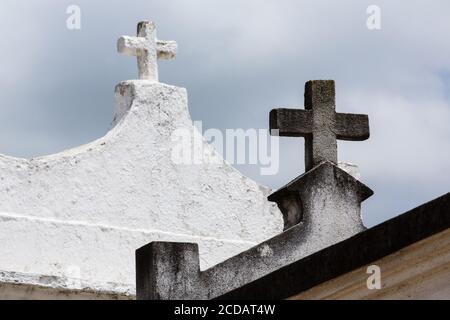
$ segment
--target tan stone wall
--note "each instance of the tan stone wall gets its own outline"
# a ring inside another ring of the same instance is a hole
[[[367,285],[367,280],[370,275],[367,271],[367,266],[354,271],[322,284],[291,298],[292,300],[313,299],[417,299],[450,299],[450,228],[448,230],[403,249],[369,265],[378,265],[381,269],[381,282],[382,286],[380,290],[368,290]]]

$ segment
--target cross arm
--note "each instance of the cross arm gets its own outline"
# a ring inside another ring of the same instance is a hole
[[[140,37],[123,36],[119,38],[117,45],[119,53],[122,53],[128,55],[132,55],[136,56],[138,51],[144,49],[146,45],[146,39],[141,37]]]
[[[157,51],[158,59],[166,59],[164,60],[174,59],[176,56],[177,51],[178,47],[177,43],[174,41],[166,41],[158,40],[157,43]]]
[[[336,122],[335,126],[336,134],[337,139],[341,140],[356,141],[360,141],[367,140],[370,136],[369,119],[367,115],[336,113]]]
[[[300,137],[304,137],[312,133],[312,111],[308,110],[294,109],[273,109],[270,114],[270,123],[271,135],[273,130],[279,130],[279,136]]]

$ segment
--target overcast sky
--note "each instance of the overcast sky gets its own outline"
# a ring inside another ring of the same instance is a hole
[[[123,80],[136,78],[136,60],[116,53],[116,40],[121,35],[134,35],[137,22],[141,20],[156,21],[159,39],[178,41],[179,53],[176,61],[160,62],[160,81],[188,88],[191,117],[195,120],[203,120],[203,128],[268,128],[268,112],[275,107],[303,107],[304,82],[313,79],[336,79],[338,112],[369,113],[372,137],[366,142],[339,142],[339,160],[359,164],[363,180],[376,194],[363,205],[364,219],[368,227],[450,191],[450,2],[446,0],[333,1],[275,0],[195,0],[59,1],[1,0],[0,5],[1,49],[0,60],[1,115],[0,120],[0,153],[26,158],[53,153],[91,141],[105,134],[109,128],[112,118],[114,86]],[[283,138],[281,142],[281,167],[278,176],[260,177],[257,166],[239,167],[247,176],[276,189],[304,171],[303,152],[303,138]],[[78,5],[82,11],[81,30],[71,31],[66,28],[66,8],[72,4]],[[366,25],[366,8],[373,3],[381,8],[381,30],[371,32]]]

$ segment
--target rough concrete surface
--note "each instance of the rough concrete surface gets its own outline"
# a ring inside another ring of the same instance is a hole
[[[136,254],[137,262],[137,299],[208,299],[215,298],[249,283],[296,261],[351,237],[365,230],[361,217],[361,203],[374,193],[369,188],[349,174],[330,162],[324,162],[293,181],[270,196],[269,200],[278,203],[284,199],[298,197],[301,201],[288,202],[285,206],[280,206],[284,214],[301,209],[301,220],[281,234],[213,267],[201,272],[199,266],[197,248],[194,244],[166,243],[152,243],[138,250]]]

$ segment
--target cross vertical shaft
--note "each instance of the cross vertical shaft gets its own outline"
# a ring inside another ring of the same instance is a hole
[[[312,114],[312,130],[313,134],[309,134],[305,136],[305,164],[306,170],[312,169],[315,165],[325,161],[329,161],[337,163],[337,143],[336,136],[333,129],[335,124],[335,87],[333,81],[311,81],[306,83],[305,88],[305,110],[311,110]]]
[[[156,31],[154,23],[140,22],[137,28],[137,36],[146,39],[147,44],[145,49],[141,50],[137,50],[137,61],[138,65],[139,79],[154,79],[155,81],[159,81],[157,58]]]

